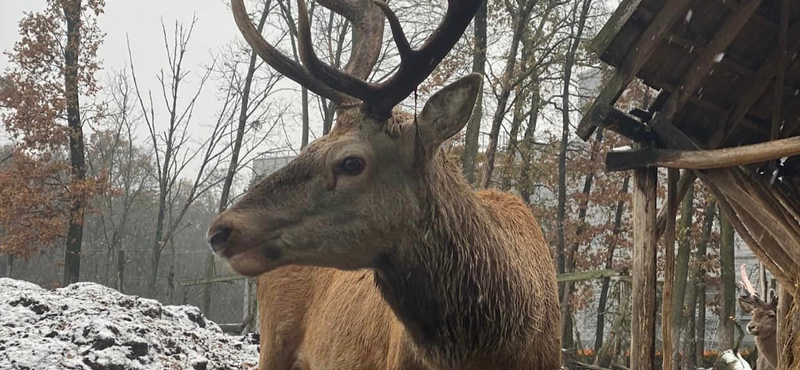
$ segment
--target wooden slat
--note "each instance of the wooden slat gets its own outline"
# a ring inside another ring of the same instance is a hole
[[[742,0],[733,14],[729,15],[718,29],[713,38],[691,65],[679,86],[678,94],[671,94],[661,112],[670,120],[674,117],[677,112],[681,109],[700,86],[707,76],[714,65],[730,44],[736,37],[763,0]]]
[[[694,40],[690,40],[680,35],[673,32],[669,32],[663,36],[668,43],[674,43],[688,50],[691,50],[691,53],[695,53],[699,54],[703,52],[709,41],[699,36]],[[755,74],[754,70],[746,66],[745,66],[731,58],[730,59],[727,54],[720,62],[720,64],[738,73],[743,76],[751,76]]]
[[[774,101],[772,122],[770,139],[774,140],[780,137],[784,91],[784,87],[787,64],[787,40],[789,17],[788,0],[781,0],[782,5],[778,48],[778,64],[774,95]]]
[[[633,239],[632,286],[631,348],[630,353],[631,369],[654,370],[655,347],[656,299],[656,261],[657,257],[656,220],[656,197],[657,175],[656,169],[638,169],[634,171],[633,218]]]
[[[692,0],[669,0],[663,7],[640,36],[637,42],[631,47],[622,64],[615,72],[593,103],[591,109],[596,105],[612,105],[646,62],[662,39],[663,34],[667,32],[674,22],[686,12]],[[579,137],[585,140],[593,133],[596,127],[593,123],[590,116],[586,114],[581,121],[576,131]]]
[[[777,48],[761,65],[755,75],[749,89],[745,93],[741,94],[739,100],[725,125],[724,132],[722,131],[712,139],[712,146],[717,147],[723,144],[734,128],[740,124],[744,118],[746,114],[764,93],[769,85],[774,79],[778,69],[779,55]],[[787,55],[794,55],[800,48],[800,22],[795,22],[790,28],[788,32],[787,37],[794,41],[789,45]]]
[[[733,167],[763,162],[796,155],[800,155],[800,136],[737,147],[712,150],[686,150],[652,149],[609,152],[606,159],[606,171],[612,171],[627,170],[644,167],[661,167],[698,170]]]
[[[627,22],[639,6],[642,0],[623,0],[616,9],[594,39],[590,43],[588,46],[589,50],[593,51],[600,57],[606,50],[617,34]]]
[[[775,22],[767,18],[758,12],[757,12],[753,14],[752,19],[767,28],[774,32],[777,32],[780,26]],[[729,0],[713,0],[731,10],[735,9],[737,2]]]

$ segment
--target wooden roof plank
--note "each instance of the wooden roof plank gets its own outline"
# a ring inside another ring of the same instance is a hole
[[[594,39],[588,44],[588,49],[595,52],[600,57],[606,50],[617,34],[628,21],[639,6],[642,0],[622,0],[617,8]]]
[[[679,85],[679,90],[677,94],[672,94],[661,111],[670,121],[685,104],[699,87],[707,76],[714,65],[724,57],[724,52],[741,30],[756,10],[763,0],[742,0],[736,10],[727,17],[707,46],[691,66]]]
[[[618,98],[652,54],[658,44],[662,42],[662,38],[672,25],[689,7],[691,0],[672,0],[667,2],[640,36],[636,43],[627,54],[621,66],[617,68],[614,74],[595,100],[590,109],[599,104],[612,105]],[[578,136],[585,140],[590,137],[596,127],[590,116],[585,114],[577,129]]]
[[[758,70],[748,91],[740,96],[739,101],[725,124],[725,129],[718,132],[726,136],[720,136],[712,139],[713,146],[719,146],[726,140],[728,135],[741,123],[746,114],[750,109],[758,100],[765,91],[776,75],[779,61],[779,53],[776,49],[765,62],[761,66]],[[787,55],[794,55],[800,48],[800,22],[795,22],[788,31],[787,38],[795,40],[788,48]]]
[[[782,122],[782,110],[787,62],[787,41],[789,14],[788,4],[790,0],[781,0],[781,13],[778,52],[778,66],[775,87],[774,104],[770,139],[774,140],[780,138]]]

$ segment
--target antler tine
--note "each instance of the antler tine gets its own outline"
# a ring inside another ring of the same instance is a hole
[[[291,79],[315,93],[340,104],[346,101],[350,98],[341,92],[328,86],[316,79],[305,69],[298,63],[285,56],[263,38],[251,21],[244,4],[244,0],[231,0],[232,11],[236,23],[240,31],[248,43],[264,61],[274,68],[283,75]]]
[[[344,67],[345,71],[362,80],[366,80],[372,71],[380,55],[384,30],[383,15],[379,10],[371,6],[371,0],[317,0],[321,5],[327,8],[349,20],[353,26],[355,36],[348,63]]]
[[[307,9],[304,0],[298,0],[298,48],[301,60],[310,73],[327,85],[336,90],[357,98],[365,102],[369,101],[374,92],[369,83],[347,72],[332,67],[319,60],[314,51],[311,36],[310,23]],[[356,69],[355,63],[347,63],[350,68]],[[358,37],[365,38],[369,36],[363,34]],[[358,56],[354,47],[354,56]],[[382,18],[381,21],[381,30],[383,23]]]
[[[393,107],[404,99],[421,83],[431,74],[436,67],[446,56],[462,36],[480,6],[484,0],[448,0],[448,9],[442,21],[420,48],[414,51],[410,48],[397,18],[388,6],[381,0],[373,0],[384,12],[389,20],[395,42],[398,47],[401,58],[401,64],[396,73],[386,81],[376,87],[375,100],[371,102],[376,112],[389,112]]]
[[[332,88],[362,100],[370,112],[382,116],[389,115],[392,108],[410,94],[420,83],[424,81],[447,54],[463,34],[483,0],[449,0],[447,12],[442,21],[419,50],[412,50],[397,17],[382,0],[373,1],[388,19],[401,57],[401,63],[396,73],[383,83],[375,84],[367,82],[349,73],[332,68],[319,60],[313,52],[310,34],[310,25],[303,0],[298,0],[300,24],[300,39],[301,59],[311,73]]]
[[[742,282],[742,286],[746,297],[756,300],[760,300],[759,296],[750,281],[746,269],[746,265],[742,264],[740,267],[740,273]]]

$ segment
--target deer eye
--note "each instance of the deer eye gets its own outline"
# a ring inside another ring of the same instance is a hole
[[[340,164],[339,168],[341,173],[352,176],[357,175],[363,171],[364,167],[364,162],[361,158],[355,157],[346,157]]]

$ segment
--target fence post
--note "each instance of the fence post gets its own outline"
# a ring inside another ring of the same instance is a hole
[[[122,294],[124,290],[124,277],[125,255],[124,250],[119,250],[117,254],[118,254],[117,259],[118,259],[117,264],[117,290]]]

